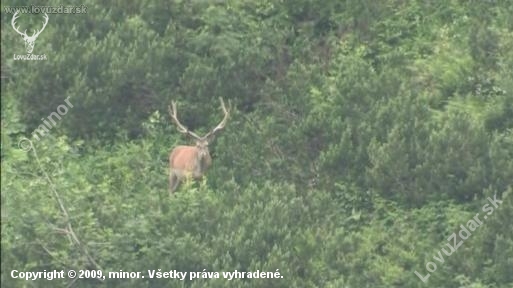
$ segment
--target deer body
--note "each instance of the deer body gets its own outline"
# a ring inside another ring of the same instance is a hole
[[[212,160],[208,150],[202,151],[196,147],[192,146],[185,146],[181,145],[174,148],[169,157],[169,164],[171,168],[169,182],[170,188],[174,191],[180,182],[186,177],[191,177],[196,180],[200,180],[207,169],[211,166]]]
[[[172,119],[178,127],[179,132],[186,134],[196,140],[196,146],[187,146],[181,145],[174,148],[171,152],[169,158],[170,171],[169,172],[169,189],[170,193],[173,193],[184,178],[191,178],[197,180],[201,179],[213,162],[208,149],[209,142],[213,140],[216,133],[224,128],[229,114],[229,110],[227,110],[222,99],[221,100],[222,106],[225,116],[219,125],[204,136],[200,137],[194,133],[190,131],[178,121],[176,110],[176,104],[172,101],[172,107],[169,107],[169,111]]]

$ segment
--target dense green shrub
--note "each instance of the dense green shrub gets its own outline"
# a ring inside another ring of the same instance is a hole
[[[17,1],[2,2],[1,165],[1,287],[313,287],[511,287],[513,260],[513,184],[513,33],[512,8],[508,1],[327,1],[316,3],[309,1],[114,1],[107,3],[74,0],[64,5],[86,5],[88,14],[76,15],[49,14],[50,22],[36,42],[34,53],[47,54],[47,61],[15,61],[11,55],[24,53],[23,40],[11,27],[12,16],[4,8],[27,4]],[[214,163],[202,181],[183,183],[173,197],[167,193],[168,154],[174,145],[190,143],[171,123],[167,108],[171,100],[177,101],[181,121],[190,129],[204,134],[220,121],[219,96],[234,104],[228,125],[209,146]],[[80,280],[72,283],[71,279],[26,281],[11,278],[11,271],[69,270],[142,271],[145,279]],[[477,214],[484,217],[483,207],[491,197],[503,201],[455,252],[439,261],[439,253],[450,237]],[[44,137],[34,138],[32,133],[68,96],[73,106]],[[219,279],[149,279],[147,270],[190,272],[220,272]],[[283,279],[224,279],[221,272],[278,271]],[[29,32],[40,25],[40,15],[22,15],[16,22]],[[427,275],[427,262],[438,265],[425,284],[415,273]],[[27,152],[17,146],[24,136],[32,140],[33,149]],[[52,0],[44,5],[62,5]]]

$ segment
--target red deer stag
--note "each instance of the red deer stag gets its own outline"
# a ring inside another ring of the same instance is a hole
[[[209,151],[208,146],[214,139],[216,133],[220,131],[225,127],[231,109],[231,105],[230,101],[228,110],[222,98],[220,98],[221,103],[221,107],[224,113],[224,118],[215,128],[202,137],[189,130],[179,122],[176,110],[176,103],[172,100],[172,105],[168,107],[172,121],[176,124],[178,131],[187,135],[194,139],[196,142],[196,146],[187,146],[181,145],[174,148],[171,152],[169,158],[170,171],[169,172],[169,190],[170,194],[174,193],[181,182],[184,178],[191,177],[196,180],[200,180],[211,165],[212,161]]]

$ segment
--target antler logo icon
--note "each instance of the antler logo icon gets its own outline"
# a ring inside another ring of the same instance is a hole
[[[18,12],[19,14],[19,10],[18,9],[13,16],[11,23],[14,30],[23,37],[24,42],[25,40],[25,45],[27,52],[28,53],[32,53],[37,38],[47,25],[49,17],[45,12],[44,15],[45,20],[43,26],[40,30],[35,30],[32,36],[28,36],[26,33],[27,30],[23,31],[25,32],[20,32],[16,25],[15,20],[19,17]]]

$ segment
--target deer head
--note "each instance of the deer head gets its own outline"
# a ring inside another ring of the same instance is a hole
[[[26,29],[23,33],[16,27],[16,23],[15,22],[18,17],[19,19],[19,11],[18,9],[13,16],[11,23],[14,30],[23,37],[24,42],[25,40],[25,45],[27,53],[32,53],[37,38],[47,25],[49,17],[45,12],[44,15],[45,20],[43,26],[40,30],[35,30],[32,36],[28,36],[26,33]]]

